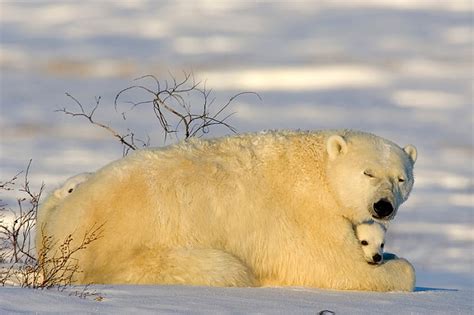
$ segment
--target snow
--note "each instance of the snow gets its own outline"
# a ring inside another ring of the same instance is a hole
[[[51,312],[68,313],[109,314],[154,314],[158,313],[175,314],[208,314],[212,313],[247,314],[314,314],[326,310],[339,314],[467,314],[473,312],[472,291],[458,291],[454,290],[421,288],[415,293],[380,293],[327,291],[304,288],[222,288],[178,286],[96,286],[92,288],[104,299],[99,302],[93,298],[81,299],[68,292],[28,290],[11,287],[0,289],[0,312],[46,313]],[[20,298],[24,303],[19,303]]]
[[[418,291],[410,294],[325,291],[305,288],[228,288],[101,286],[93,288],[106,296],[102,302],[70,296],[67,292],[41,291],[7,287],[0,289],[0,313],[21,312],[77,312],[124,313],[161,311],[165,313],[220,312],[243,313],[316,313],[324,309],[345,313],[407,313],[464,314],[473,312],[474,265],[474,161],[472,71],[472,1],[402,0],[276,1],[93,1],[85,0],[80,2],[34,1],[0,1],[0,131],[0,179],[9,178],[25,168],[31,157],[30,182],[36,188],[44,181],[49,191],[74,174],[94,170],[121,156],[121,147],[103,131],[53,110],[74,105],[63,93],[69,92],[87,105],[94,105],[96,95],[104,96],[97,118],[120,128],[130,127],[143,135],[149,134],[154,144],[163,145],[163,137],[157,130],[156,120],[144,109],[129,113],[131,119],[125,123],[113,108],[113,99],[119,90],[133,84],[132,79],[148,73],[169,80],[168,71],[178,75],[183,70],[192,70],[197,78],[206,80],[206,86],[213,89],[218,103],[224,103],[233,94],[246,90],[258,92],[263,100],[248,95],[238,99],[229,110],[236,113],[229,122],[241,132],[280,128],[302,129],[351,128],[373,132],[402,145],[412,143],[418,148],[418,160],[415,167],[415,187],[407,203],[403,205],[387,233],[386,250],[407,258],[416,267]],[[213,135],[224,135],[226,130],[214,130]]]

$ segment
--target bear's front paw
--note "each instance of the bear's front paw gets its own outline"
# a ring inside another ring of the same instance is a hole
[[[391,274],[393,275],[394,280],[394,291],[413,291],[415,284],[415,270],[413,266],[405,259],[401,258],[396,258],[398,259],[393,259],[386,262],[386,266],[390,269]]]
[[[383,261],[387,261],[391,260],[398,259],[398,256],[392,253],[383,253]]]

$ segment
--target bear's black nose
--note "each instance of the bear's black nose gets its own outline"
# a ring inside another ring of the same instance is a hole
[[[377,263],[381,261],[382,257],[381,255],[377,254],[376,254],[372,257],[373,261],[373,262]]]
[[[389,201],[385,199],[381,199],[373,205],[374,210],[379,218],[384,218],[390,216],[394,210],[392,205]]]

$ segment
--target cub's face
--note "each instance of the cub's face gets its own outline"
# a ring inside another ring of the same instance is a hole
[[[390,220],[394,218],[400,205],[407,200],[413,186],[413,166],[417,155],[416,150],[413,146],[409,145],[402,149],[392,143],[377,137],[352,136],[348,141],[337,134],[328,138],[327,143],[328,160],[327,169],[328,182],[339,203],[343,215],[355,224],[372,219],[383,221]]]
[[[74,176],[67,179],[65,183],[59,188],[54,191],[54,196],[60,200],[64,198],[70,194],[81,184],[86,181],[90,177],[92,173],[81,173],[79,174]]]
[[[385,227],[380,224],[376,222],[371,221],[371,222],[364,223],[357,225],[355,229],[356,235],[361,245],[366,261],[370,264],[381,264],[383,261],[383,252],[385,240]]]

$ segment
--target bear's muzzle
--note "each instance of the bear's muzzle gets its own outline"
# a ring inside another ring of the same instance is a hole
[[[375,213],[374,218],[379,219],[386,219],[391,216],[394,211],[394,208],[391,202],[387,199],[383,198],[373,204],[373,209]]]

